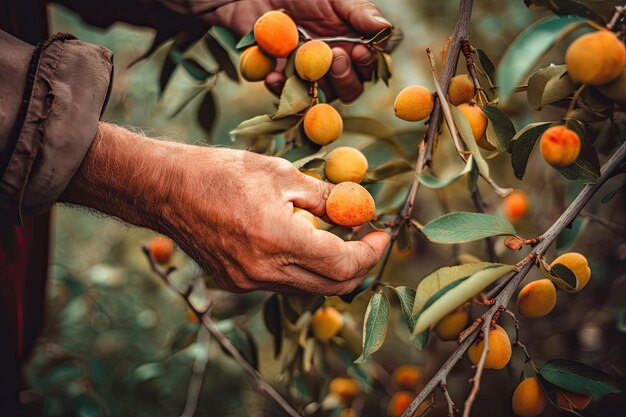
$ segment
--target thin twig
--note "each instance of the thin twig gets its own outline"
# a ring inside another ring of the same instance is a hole
[[[599,224],[607,228],[612,229],[618,232],[622,232],[626,231],[626,226],[618,223],[616,223],[602,217],[588,211],[582,211],[581,216]]]
[[[464,408],[463,417],[469,417],[471,408],[480,388],[480,383],[485,364],[486,359],[489,348],[489,335],[493,313],[485,315],[482,328],[484,336],[483,341],[483,349],[480,358],[479,363],[477,364],[475,376],[471,379],[472,389],[468,397],[465,402]]]
[[[609,21],[607,25],[607,29],[612,30],[614,29],[619,20],[620,20],[625,16],[626,10],[626,5],[622,6],[616,6],[615,8],[615,12],[610,21]]]
[[[448,417],[454,417],[455,411],[455,405],[447,389],[447,385],[445,381],[440,384],[440,388],[444,394],[448,407]]]
[[[143,250],[149,262],[152,271],[160,277],[166,285],[179,294],[198,318],[200,322],[209,333],[219,344],[243,369],[251,378],[258,391],[265,393],[268,397],[272,399],[291,417],[302,417],[272,386],[265,382],[260,374],[240,353],[237,349],[230,341],[215,325],[209,315],[199,311],[191,301],[189,297],[190,293],[188,289],[182,289],[172,280],[170,275],[174,268],[163,269],[154,259],[148,247],[144,246]]]
[[[207,354],[202,355],[197,355],[192,366],[192,373],[189,384],[186,403],[183,411],[180,417],[193,417],[196,413],[198,402],[206,372],[209,363]],[[205,328],[201,328],[198,334],[198,341],[208,347],[210,341],[210,337]]]

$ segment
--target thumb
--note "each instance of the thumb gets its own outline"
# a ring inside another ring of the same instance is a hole
[[[383,17],[379,9],[373,2],[365,0],[339,0],[334,2],[334,8],[337,15],[354,28],[356,32],[367,35],[373,35],[384,29],[393,27],[393,25]]]

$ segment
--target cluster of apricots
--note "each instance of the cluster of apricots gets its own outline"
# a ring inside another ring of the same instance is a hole
[[[423,387],[423,374],[421,368],[411,365],[402,365],[395,369],[392,374],[393,389],[397,390],[392,396],[387,406],[387,417],[400,417],[405,411],[416,395]],[[430,402],[426,401],[417,408],[415,415],[419,415],[428,408]]]
[[[345,407],[340,414],[340,417],[356,417],[356,412],[350,408],[351,405],[354,399],[358,397],[362,392],[361,386],[354,378],[348,377],[335,377],[330,382],[328,388],[329,394],[337,397],[343,407]]]
[[[534,417],[540,414],[546,407],[548,400],[537,377],[530,377],[523,380],[517,387],[514,392],[512,399],[512,405],[513,413],[519,417]],[[559,407],[572,411],[585,409],[591,402],[593,396],[574,393],[557,387],[555,391],[556,402]]]

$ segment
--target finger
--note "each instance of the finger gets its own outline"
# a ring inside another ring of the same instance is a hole
[[[303,293],[330,296],[347,294],[354,290],[361,283],[365,276],[359,277],[342,282],[337,282],[324,277],[296,265],[290,265],[285,268],[286,278],[283,284],[291,288]]]
[[[363,86],[354,70],[348,53],[343,48],[333,48],[333,59],[329,75],[329,79],[334,91],[339,99],[345,103],[349,103],[358,97],[363,92]]]
[[[283,73],[277,71],[273,71],[268,74],[265,79],[265,85],[268,90],[277,96],[280,96],[286,80]]]
[[[377,59],[377,55],[364,45],[355,45],[350,54],[352,62],[361,81],[371,81]]]
[[[390,22],[383,18],[381,12],[373,2],[365,0],[354,0],[350,1],[337,1],[333,2],[333,6],[338,16],[340,17],[358,32],[364,34],[375,34],[384,29],[393,26]]]
[[[331,183],[325,182],[304,174],[298,171],[291,188],[288,192],[288,197],[294,206],[307,210],[319,217],[325,216],[326,212],[325,205],[329,194],[333,187]]]
[[[336,96],[329,82],[328,77],[325,77],[318,81],[318,86],[323,92],[325,97],[325,102],[329,103],[335,100]]]

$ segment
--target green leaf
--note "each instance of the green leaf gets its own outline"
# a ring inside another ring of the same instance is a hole
[[[377,61],[377,70],[376,72],[378,76],[384,82],[386,86],[389,86],[389,80],[392,75],[391,62],[391,56],[383,52],[379,54]]]
[[[519,131],[511,141],[511,160],[515,176],[519,180],[523,179],[528,161],[534,149],[538,139],[547,129],[554,124],[551,122],[532,123]]]
[[[572,83],[567,74],[567,65],[551,65],[535,72],[528,80],[527,95],[528,102],[533,109],[537,110],[541,110],[544,105],[556,102],[564,99],[572,95],[578,87]]]
[[[199,323],[186,323],[177,329],[170,343],[170,353],[172,354],[182,350],[188,347],[195,342],[197,338],[197,334],[200,327]]]
[[[469,173],[468,180],[468,189],[470,193],[473,193],[477,188],[477,183],[479,175],[478,169],[475,163],[472,163],[471,169]]]
[[[200,125],[209,135],[212,131],[217,115],[217,108],[214,95],[209,91],[203,98],[198,110],[197,114],[197,118]]]
[[[429,222],[423,227],[422,231],[429,240],[436,243],[454,244],[472,241],[482,239],[489,236],[512,235],[516,234],[515,227],[500,217],[494,215],[482,213],[454,212],[440,217]]]
[[[481,66],[492,83],[495,84],[496,76],[495,66],[494,65],[485,52],[481,49],[476,48],[476,52]]]
[[[193,59],[189,58],[184,58],[181,52],[174,49],[169,52],[174,62],[175,62],[183,67],[191,77],[198,81],[206,81],[210,77],[214,75],[212,72],[208,71],[201,66],[198,62]]]
[[[382,181],[393,177],[402,174],[413,171],[414,167],[410,163],[403,159],[394,159],[386,162],[378,166],[373,169],[367,171],[366,178],[371,181],[374,182]]]
[[[390,54],[397,48],[404,38],[404,34],[402,30],[396,27],[393,30],[390,37],[385,43],[383,47],[386,53]]]
[[[401,252],[405,252],[410,251],[413,245],[413,234],[411,229],[405,221],[400,227],[400,228],[396,242],[396,248]]]
[[[546,380],[560,388],[576,393],[584,395],[603,395],[622,392],[618,382],[614,377],[601,371],[582,363],[570,360],[562,359],[555,359],[549,361],[541,367],[539,372]]]
[[[209,34],[204,37],[205,45],[218,64],[220,69],[232,80],[239,83],[239,75],[237,69],[225,47],[215,38]]]
[[[308,93],[308,87],[298,76],[294,76],[287,79],[283,88],[280,98],[278,110],[272,117],[274,119],[278,119],[287,116],[291,116],[302,112],[311,105],[311,98]]]
[[[549,382],[537,371],[535,367],[532,367],[533,373],[538,380],[543,391],[551,404],[558,409],[561,407],[557,404],[556,395],[556,389],[554,385]],[[578,415],[577,413],[574,414]]]
[[[578,280],[575,274],[568,267],[563,264],[557,263],[559,264],[552,265],[549,271],[547,271],[549,278],[554,282],[570,290],[572,290],[576,288],[578,284]]]
[[[268,115],[261,115],[245,121],[241,123],[234,129],[230,133],[231,135],[240,137],[266,135],[273,135],[285,132],[297,124],[301,118],[297,116],[291,116],[279,119],[273,119]]]
[[[255,342],[248,332],[247,332],[234,326],[227,332],[224,333],[230,341],[246,360],[251,365],[256,369],[258,369],[258,350]],[[226,354],[228,352],[223,349]]]
[[[455,106],[450,105],[450,109],[453,120],[463,141],[473,157],[478,169],[479,173],[489,178],[489,168],[485,160],[480,151],[475,139],[470,125],[467,119],[461,111]]]
[[[410,331],[412,331],[414,324],[413,316],[412,311],[416,293],[415,289],[403,286],[398,287],[393,288],[397,295],[399,299],[401,310],[402,317],[405,324]]]
[[[361,356],[354,362],[359,363],[364,362],[368,357],[379,349],[382,345],[386,336],[388,323],[390,305],[386,295],[382,293],[377,293],[371,298],[365,313],[363,329],[363,350]]]
[[[273,294],[267,301],[264,306],[263,313],[263,317],[265,325],[268,330],[272,335],[274,339],[274,357],[277,358],[281,353],[283,337],[283,327],[281,310],[279,296],[278,294]]]
[[[422,310],[418,311],[418,315],[413,331],[413,337],[434,326],[446,315],[482,291],[488,286],[506,274],[516,269],[513,265],[500,265],[488,267],[473,274],[468,278],[451,282],[444,293],[434,295],[438,297],[432,302],[428,301]]]
[[[511,43],[500,62],[496,76],[500,100],[502,102],[506,101],[513,91],[515,87],[543,56],[558,40],[563,38],[585,24],[585,19],[572,16],[565,17],[549,16],[534,23],[527,28]]]
[[[489,120],[486,133],[486,137],[489,143],[497,148],[499,152],[504,152],[508,149],[508,145],[516,133],[514,125],[506,113],[495,106],[491,105],[487,105],[482,108],[483,112]]]
[[[567,228],[562,231],[557,238],[556,245],[558,253],[563,253],[567,251],[575,244],[588,222],[587,219],[582,218],[578,217],[572,223],[571,228]]]
[[[423,185],[429,188],[434,189],[440,189],[448,186],[452,184],[465,175],[471,171],[473,166],[473,158],[474,157],[470,156],[467,161],[465,167],[458,173],[448,178],[442,179],[435,177],[431,173],[426,174],[422,174],[418,176],[418,181]]]
[[[165,90],[166,87],[178,64],[173,58],[172,52],[175,51],[180,54],[196,41],[201,35],[199,35],[193,31],[187,30],[179,33],[173,43],[170,45],[164,61],[159,76],[159,85],[160,89],[158,93],[162,94]]]
[[[256,44],[256,42],[253,31],[248,32],[244,37],[239,40],[235,46],[235,49],[240,50],[246,49],[248,47]]]

